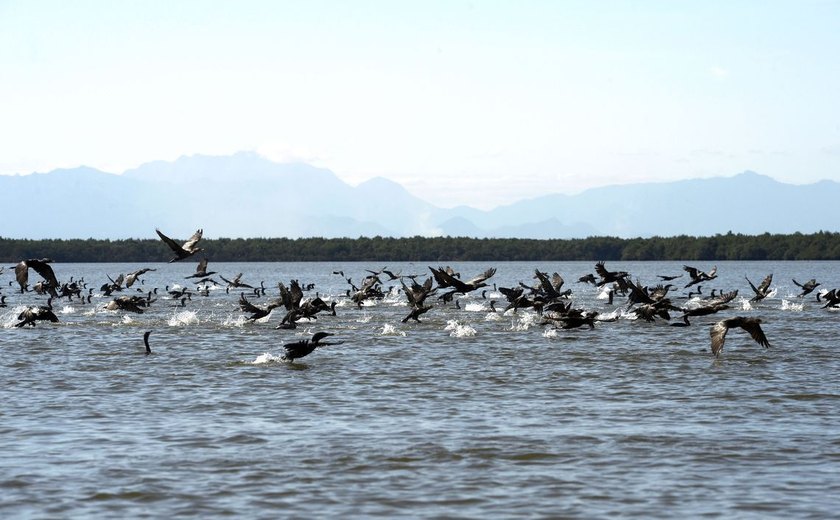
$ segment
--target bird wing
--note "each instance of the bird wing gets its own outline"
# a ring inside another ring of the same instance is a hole
[[[48,263],[41,260],[35,261],[27,261],[26,264],[34,270],[53,287],[58,287],[58,283],[53,270]]]
[[[559,293],[561,289],[565,282],[563,278],[556,272],[552,274],[551,283],[555,290]]]
[[[715,356],[719,355],[723,348],[726,334],[729,331],[728,320],[721,320],[713,325],[710,330],[711,344],[711,348],[712,352]]]
[[[182,249],[186,251],[194,251],[198,242],[201,240],[203,233],[203,229],[199,229],[183,244]]]
[[[559,295],[553,284],[549,280],[547,273],[542,272],[535,268],[535,276],[539,281],[541,287],[544,293],[550,298],[554,298]],[[562,284],[562,278],[561,281]]]
[[[757,290],[761,292],[761,294],[766,294],[772,281],[773,275],[769,273],[764,279],[759,286]]]
[[[758,291],[760,290],[745,276],[745,278],[748,282],[750,286],[756,295],[762,294]]]
[[[469,285],[473,285],[484,281],[492,277],[496,272],[496,268],[488,268],[486,271],[475,277],[468,282]]]
[[[290,283],[290,290],[291,300],[294,307],[299,307],[301,302],[303,298],[303,292],[301,286],[297,280],[292,280]]]
[[[158,229],[155,230],[163,242],[167,244],[174,252],[179,253],[185,253],[184,249],[177,243],[169,237],[164,234]]]
[[[406,296],[409,304],[416,305],[418,304],[417,299],[417,295],[413,289],[406,286],[405,282],[401,281],[404,293]]]
[[[248,301],[245,297],[244,292],[240,296],[239,304],[240,308],[243,312],[254,313],[262,312],[262,309],[254,305]]]
[[[196,269],[196,273],[206,273],[208,262],[206,258],[204,258],[199,262],[197,267]]]
[[[605,265],[606,264],[602,261],[595,263],[595,270],[598,275],[602,278],[607,278],[610,272],[606,269]]]
[[[745,319],[740,323],[740,327],[747,331],[757,343],[766,348],[770,347],[770,344],[758,321],[754,319]]]
[[[24,287],[28,284],[28,266],[26,260],[20,262],[16,265],[15,270],[16,279],[22,289]]]

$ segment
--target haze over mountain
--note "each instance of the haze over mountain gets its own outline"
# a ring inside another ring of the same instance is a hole
[[[4,194],[4,204],[0,206],[0,236],[11,238],[154,238],[155,226],[175,237],[188,237],[196,228],[204,228],[206,237],[268,237],[449,236],[536,238],[579,238],[598,235],[637,237],[687,235],[706,236],[729,231],[748,234],[835,231],[838,227],[831,211],[840,194],[840,184],[828,180],[806,185],[785,184],[749,171],[730,177],[609,186],[587,190],[577,195],[550,194],[485,211],[468,207],[440,208],[413,196],[397,183],[377,177],[353,187],[328,170],[301,163],[274,163],[254,153],[243,152],[228,156],[188,156],[172,162],[155,161],[117,175],[85,167],[19,176],[0,176],[0,192]]]

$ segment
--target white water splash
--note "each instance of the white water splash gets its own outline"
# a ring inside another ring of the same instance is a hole
[[[468,302],[464,307],[464,311],[475,312],[483,312],[489,309],[483,303],[473,302]]]
[[[784,299],[783,298],[781,306],[781,310],[786,311],[803,311],[804,307],[804,303],[800,302],[798,303],[794,303]]]
[[[229,316],[222,321],[222,326],[227,327],[243,327],[248,321],[246,317],[241,315],[239,316]]]
[[[624,317],[624,309],[616,309],[609,313],[599,313],[594,320],[598,321],[602,321],[606,322],[613,321],[619,318]],[[635,317],[635,312],[631,314]]]
[[[406,333],[397,329],[394,325],[389,324],[385,324],[380,332],[380,335],[387,336],[406,336]]]
[[[368,314],[364,314],[364,315],[360,317],[355,321],[358,323],[367,323],[371,321],[372,317],[372,316]]]
[[[174,327],[178,326],[195,325],[199,323],[199,320],[196,311],[189,310],[183,311],[177,313],[170,318],[167,325]]]
[[[520,311],[518,314],[519,319],[512,322],[510,330],[515,331],[527,331],[537,323],[538,317],[535,313],[525,312],[524,313]]]
[[[250,364],[256,365],[272,363],[285,362],[285,360],[282,356],[278,356],[267,352],[256,357]]]
[[[76,313],[76,308],[68,305],[65,305],[59,312],[59,314],[65,315],[72,314]]]
[[[543,337],[548,338],[556,338],[558,335],[558,330],[555,328],[546,328],[543,333]]]
[[[498,313],[491,312],[484,316],[484,321],[500,321],[503,317]]]
[[[0,315],[0,322],[3,328],[13,328],[18,321],[17,317],[28,307],[23,305],[17,305]]]
[[[754,308],[753,307],[750,301],[744,298],[742,298],[738,301],[738,305],[740,305],[740,309],[744,311],[750,311]]]
[[[477,331],[471,326],[467,324],[463,324],[456,320],[448,320],[446,327],[444,329],[445,331],[449,331],[451,337],[471,337],[476,335]]]
[[[124,315],[121,320],[121,324],[127,325],[132,324],[136,321],[129,315]]]
[[[611,286],[605,285],[599,289],[598,288],[599,292],[595,299],[602,300],[609,300],[609,295],[612,290]]]

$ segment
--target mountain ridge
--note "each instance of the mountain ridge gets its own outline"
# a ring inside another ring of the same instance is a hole
[[[732,231],[745,234],[811,232],[836,229],[830,210],[840,195],[840,184],[829,180],[803,185],[785,184],[750,170],[732,176],[601,186],[572,195],[551,193],[485,210],[464,206],[443,209],[414,196],[400,184],[384,177],[375,177],[352,187],[329,170],[300,162],[276,163],[249,151],[226,156],[188,155],[172,161],[151,161],[118,175],[85,166],[27,175],[0,176],[0,192],[7,196],[0,208],[0,235],[9,238],[97,238],[116,239],[148,237],[155,226],[174,236],[188,236],[199,227],[212,236],[237,237],[320,237],[327,238],[369,236],[470,236],[478,238],[584,238],[588,236],[614,236],[624,238],[685,235],[706,236]]]

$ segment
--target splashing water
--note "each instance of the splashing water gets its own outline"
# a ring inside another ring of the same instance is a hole
[[[397,329],[394,325],[389,324],[385,324],[380,332],[380,335],[402,336],[406,336],[406,333]]]
[[[742,297],[738,303],[740,305],[740,309],[744,311],[749,311],[753,309],[753,307],[750,301]]]
[[[445,331],[449,331],[451,337],[471,337],[476,335],[477,331],[471,326],[467,324],[462,324],[456,320],[448,320],[446,327],[444,329]]]
[[[76,308],[68,305],[65,305],[59,312],[59,314],[66,315],[73,314],[76,312]]]
[[[256,365],[272,363],[285,362],[285,359],[281,356],[274,355],[270,353],[266,352],[256,357],[250,364]]]
[[[245,316],[238,316],[234,317],[230,316],[223,320],[221,325],[224,327],[243,327],[248,321]]]
[[[804,303],[800,302],[801,303],[794,303],[784,299],[782,301],[781,310],[794,311],[804,311]]]
[[[177,313],[168,320],[168,325],[174,327],[178,326],[195,325],[199,323],[199,320],[196,311],[188,310],[186,311],[182,311]]]
[[[472,312],[482,312],[487,310],[487,307],[481,303],[475,302],[470,302],[465,305],[464,310]]]
[[[519,319],[513,322],[512,322],[510,330],[515,331],[527,331],[537,323],[537,315],[533,313],[519,313]]]

